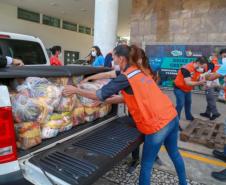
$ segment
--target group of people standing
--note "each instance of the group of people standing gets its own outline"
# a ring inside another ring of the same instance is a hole
[[[89,91],[75,87],[70,85],[65,87],[63,93],[66,97],[75,94],[99,101],[113,104],[124,103],[127,105],[130,115],[133,119],[138,130],[144,134],[144,143],[141,163],[141,167],[139,181],[139,185],[149,185],[150,183],[152,169],[158,153],[162,145],[165,145],[167,151],[176,169],[179,179],[179,185],[187,185],[185,167],[183,159],[180,154],[178,148],[178,143],[179,120],[182,108],[185,107],[185,114],[187,119],[192,121],[194,118],[191,112],[191,92],[194,86],[201,85],[205,86],[208,79],[209,80],[213,80],[221,76],[226,76],[226,65],[218,66],[210,65],[206,57],[200,57],[195,61],[188,64],[180,69],[174,82],[175,85],[174,90],[176,97],[176,108],[172,102],[160,89],[154,79],[155,76],[148,64],[148,60],[142,49],[135,46],[119,45],[113,48],[112,57],[116,69],[109,72],[97,74],[89,77],[84,80],[85,81],[93,80],[103,78],[113,78],[110,82],[97,91]],[[213,172],[213,177],[218,178],[222,174],[224,175],[225,171]],[[212,112],[211,117],[213,120],[220,116]],[[219,155],[224,153],[218,152]]]

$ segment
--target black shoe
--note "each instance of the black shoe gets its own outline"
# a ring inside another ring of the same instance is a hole
[[[221,152],[217,150],[213,150],[213,155],[217,158],[226,162],[226,154],[225,156],[224,152]]]
[[[212,117],[210,117],[210,120],[214,120],[222,115],[219,113],[217,114],[212,115]]]
[[[190,121],[194,121],[195,118],[193,116],[189,119],[186,120]]]
[[[206,113],[200,113],[200,116],[205,117],[210,119],[211,118],[210,114],[209,114],[205,112]]]
[[[130,164],[129,163],[128,173],[132,174],[136,168],[139,164],[139,160],[132,160]]]
[[[220,181],[225,182],[226,182],[226,169],[223,170],[219,172],[212,172],[211,175],[212,177]]]

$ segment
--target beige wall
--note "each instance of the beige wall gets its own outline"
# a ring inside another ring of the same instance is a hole
[[[134,43],[139,44],[140,46],[153,43],[159,42],[182,43],[219,43],[226,42],[226,0],[133,0],[131,22],[131,42]]]
[[[0,3],[0,31],[2,31],[18,33],[31,35],[39,37],[43,42],[46,48],[48,48],[54,45],[61,45],[64,50],[80,51],[80,58],[86,57],[93,43],[93,37],[89,35],[79,33],[75,32],[52,27],[37,23],[35,23],[19,19],[17,19],[17,7],[7,5]]]

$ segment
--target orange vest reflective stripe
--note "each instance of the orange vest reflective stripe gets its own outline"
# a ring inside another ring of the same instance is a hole
[[[180,89],[185,92],[189,92],[193,90],[193,86],[190,86],[186,85],[183,74],[182,75],[181,69],[178,72],[176,79],[174,80],[174,84]],[[201,74],[200,72],[197,72],[194,66],[194,63],[192,62],[188,64],[181,68],[183,68],[184,68],[188,70],[191,74],[191,81],[198,81]]]
[[[122,94],[127,105],[128,109],[134,120],[139,131],[145,134],[149,134],[156,133],[164,127],[178,115],[175,108],[168,96],[163,93],[156,84],[150,75],[146,75],[140,71],[137,67],[129,67],[123,74],[126,76],[133,91],[133,95],[127,94],[123,89]]]

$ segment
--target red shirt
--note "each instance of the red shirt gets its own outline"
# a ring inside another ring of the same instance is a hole
[[[55,56],[51,56],[50,60],[50,64],[53,66],[62,66],[62,64],[60,60]]]

